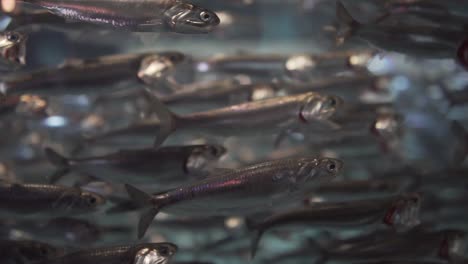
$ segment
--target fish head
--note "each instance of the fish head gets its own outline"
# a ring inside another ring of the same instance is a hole
[[[203,145],[193,148],[185,164],[185,172],[189,174],[196,174],[205,172],[209,171],[211,167],[220,157],[226,153],[226,149],[220,145]]]
[[[146,57],[141,61],[139,69],[137,75],[140,80],[145,84],[154,86],[161,83],[163,81],[173,73],[178,65],[182,63],[185,59],[185,55],[181,53],[177,52],[165,52],[163,53],[150,55]]]
[[[296,172],[297,177],[296,182],[301,183],[305,183],[309,181],[313,182],[320,181],[327,181],[332,179],[336,177],[341,171],[343,167],[343,162],[339,160],[331,158],[316,158],[310,159],[306,158],[300,160],[298,164],[299,169],[297,173]]]
[[[63,254],[63,251],[50,245],[43,243],[35,241],[23,241],[21,246],[19,246],[18,250],[21,256],[22,257],[32,262],[35,261],[44,260],[52,258],[57,257]]]
[[[335,114],[340,107],[343,103],[343,100],[339,97],[331,95],[318,95],[314,93],[306,97],[303,104],[300,109],[299,118],[302,122],[307,123],[319,120],[326,120]]]
[[[166,23],[172,31],[179,33],[193,34],[206,33],[210,32],[219,25],[220,21],[219,17],[214,12],[197,6],[192,4],[179,2],[164,12],[164,19]]]
[[[105,198],[97,194],[90,192],[85,191],[81,191],[78,198],[76,195],[71,195],[68,197],[64,197],[60,199],[62,201],[62,205],[71,210],[79,212],[87,212],[95,210],[99,207],[105,203]]]
[[[16,66],[26,65],[26,45],[27,37],[21,33],[10,31],[0,33],[0,51],[1,57],[9,63]]]
[[[140,247],[136,253],[133,264],[166,264],[177,251],[177,246],[173,244],[169,243],[154,243],[150,244],[145,244]]]
[[[384,223],[392,227],[396,230],[400,232],[406,231],[420,224],[419,213],[421,205],[421,197],[417,194],[411,194],[413,195],[406,196],[402,198],[397,200],[390,208],[387,212],[383,220]]]
[[[387,114],[382,114],[377,117],[372,124],[370,129],[372,133],[377,137],[383,139],[390,139],[399,137],[402,134],[403,122],[404,121],[402,117],[396,114],[390,113],[385,113]]]
[[[335,178],[338,174],[340,174],[343,168],[343,163],[341,160],[330,158],[319,158],[318,161],[315,174],[315,178],[319,179],[328,180]]]

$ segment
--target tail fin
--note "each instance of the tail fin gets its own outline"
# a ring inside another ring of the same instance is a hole
[[[248,230],[254,233],[251,240],[251,245],[250,249],[251,253],[251,259],[255,259],[254,258],[258,249],[258,246],[261,238],[265,230],[264,229],[261,225],[255,223],[251,220],[250,219],[246,219],[246,226]]]
[[[152,103],[152,107],[154,112],[157,116],[160,121],[161,126],[160,127],[159,133],[156,138],[153,144],[155,148],[158,148],[165,140],[176,128],[177,122],[176,124],[177,117],[174,113],[169,110],[157,97],[149,88],[145,88],[145,91],[148,98]]]
[[[46,156],[50,163],[51,163],[58,168],[56,172],[51,176],[50,177],[49,182],[52,183],[56,183],[56,182],[70,171],[69,164],[69,160],[52,149],[48,147],[47,146],[44,150]]]
[[[353,35],[356,29],[360,24],[360,23],[353,18],[345,7],[341,1],[337,1],[336,11],[336,15],[338,20],[338,26],[336,36],[336,41],[338,45],[341,45],[345,40]]]
[[[162,206],[162,205],[159,206],[154,203],[151,195],[148,194],[128,184],[125,184],[125,187],[130,197],[135,203],[144,207],[148,208],[141,214],[138,226],[138,238],[140,239],[143,237],[154,218],[157,214]]]

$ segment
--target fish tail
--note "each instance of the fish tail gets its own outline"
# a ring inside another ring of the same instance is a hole
[[[256,224],[255,222],[248,218],[245,219],[246,226],[249,231],[253,233],[251,240],[250,253],[251,251],[251,259],[255,259],[254,258],[258,249],[258,246],[261,238],[265,230],[264,229],[261,224]]]
[[[125,187],[131,199],[137,204],[142,206],[146,208],[140,216],[140,219],[138,225],[138,238],[141,239],[144,235],[152,222],[154,218],[162,207],[162,204],[157,204],[150,194],[148,194],[128,184],[125,184]]]
[[[352,17],[341,1],[337,1],[336,8],[336,14],[338,21],[338,26],[336,36],[336,42],[338,45],[342,44],[345,40],[353,35],[358,27],[360,26],[360,23]]]
[[[69,160],[65,157],[61,155],[54,150],[48,147],[44,148],[44,152],[46,156],[50,163],[51,163],[58,168],[49,178],[49,182],[51,183],[55,183],[64,176],[70,171],[70,167]]]
[[[170,111],[149,88],[145,88],[145,92],[152,104],[152,108],[154,112],[160,121],[160,130],[153,144],[154,148],[158,148],[165,140],[177,127],[177,122],[178,118],[177,115]]]
[[[251,259],[254,259],[258,249],[258,246],[262,237],[264,233],[264,229],[260,228],[259,228],[255,230],[253,235],[252,237],[250,251],[251,249]]]

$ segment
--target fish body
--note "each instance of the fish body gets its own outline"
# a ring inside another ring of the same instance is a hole
[[[297,95],[278,97],[240,104],[222,108],[182,115],[177,115],[171,112],[160,102],[158,98],[154,97],[153,103],[156,114],[161,121],[159,133],[153,146],[159,146],[172,132],[181,130],[190,131],[204,131],[216,135],[234,135],[251,134],[257,132],[264,134],[269,130],[277,131],[292,126],[297,126],[315,122],[319,123],[324,122],[333,115],[342,103],[341,98],[334,96],[323,95],[316,93],[311,92]]]
[[[381,223],[391,226],[400,231],[409,229],[419,224],[418,214],[420,206],[420,197],[415,195],[390,197],[379,199],[360,200],[348,202],[326,202],[313,204],[309,207],[297,209],[274,215],[254,225],[256,232],[252,244],[252,256],[254,256],[259,242],[263,234],[270,229],[279,226],[291,224],[302,224],[306,226],[318,227],[355,228],[358,226],[364,226]]]
[[[69,0],[23,0],[23,2],[29,3],[46,9],[57,15],[73,21],[83,22],[110,27],[116,29],[138,32],[167,32],[190,33],[206,33],[211,31],[220,23],[219,19],[215,13],[211,11],[183,1],[175,0],[140,0],[136,1],[122,0],[115,1],[103,0],[98,1],[84,0],[77,1]]]
[[[12,31],[6,31],[4,32],[0,32],[0,70],[4,71],[13,70],[25,65],[26,63],[26,50],[27,36],[21,33]]]
[[[427,58],[452,58],[456,56],[457,51],[465,36],[464,32],[460,30],[443,28],[432,26],[409,25],[403,24],[399,25],[361,24],[352,17],[341,2],[337,2],[337,15],[340,25],[337,37],[338,42],[343,42],[347,37],[355,36],[368,42],[372,45],[386,51],[391,51],[418,57]]]
[[[95,210],[105,202],[104,198],[96,194],[84,191],[78,188],[51,185],[29,184],[15,184],[2,183],[0,186],[0,209],[2,214],[29,215],[42,215],[51,216],[89,213]]]
[[[296,200],[305,186],[319,183],[335,176],[342,169],[342,161],[326,158],[300,158],[298,159],[287,159],[262,163],[216,176],[210,177],[200,181],[151,196],[129,185],[126,185],[127,190],[134,203],[150,209],[142,216],[139,226],[139,236],[142,236],[154,217],[161,209],[171,213],[194,215],[225,215],[246,214],[265,211],[286,203]]]
[[[20,240],[16,241],[10,240],[0,240],[0,255],[2,263],[9,264],[24,264],[35,263],[39,261],[47,260],[52,258],[60,256],[63,252],[59,249],[47,244],[38,241],[28,240]]]
[[[175,146],[165,147],[157,149],[153,148],[128,150],[123,150],[102,156],[78,158],[66,158],[47,147],[46,153],[50,161],[60,169],[65,170],[73,170],[92,175],[107,181],[134,184],[162,184],[166,186],[185,182],[191,180],[208,172],[210,164],[226,152],[224,147],[217,145],[194,145],[190,146]]]
[[[23,231],[37,239],[51,241],[58,243],[75,246],[80,245],[87,245],[98,242],[101,239],[107,234],[118,233],[123,233],[130,234],[131,232],[130,227],[120,226],[104,226],[98,225],[86,220],[76,218],[64,217],[59,217],[44,221],[30,220],[23,220],[17,221],[13,224],[5,226],[18,230]]]
[[[70,60],[54,68],[39,69],[34,71],[9,74],[0,78],[0,92],[7,95],[14,94],[41,94],[48,95],[71,94],[80,94],[100,91],[104,88],[108,88],[113,90],[117,89],[119,85],[124,86],[130,83],[137,84],[141,83],[149,85],[154,84],[166,77],[168,73],[172,71],[175,65],[183,61],[184,55],[177,52],[164,52],[162,53],[128,54],[104,56],[91,59],[76,59]],[[154,71],[155,66],[159,69]]]
[[[38,264],[78,264],[89,263],[112,264],[165,264],[169,262],[171,258],[176,252],[177,248],[174,244],[168,243],[147,243],[131,246],[120,246],[104,248],[99,248],[73,252],[60,257],[37,263]]]

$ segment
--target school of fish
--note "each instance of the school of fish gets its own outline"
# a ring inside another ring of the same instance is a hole
[[[224,264],[251,263],[338,264],[455,264],[468,263],[468,118],[468,0],[192,0],[0,0],[0,264]]]

